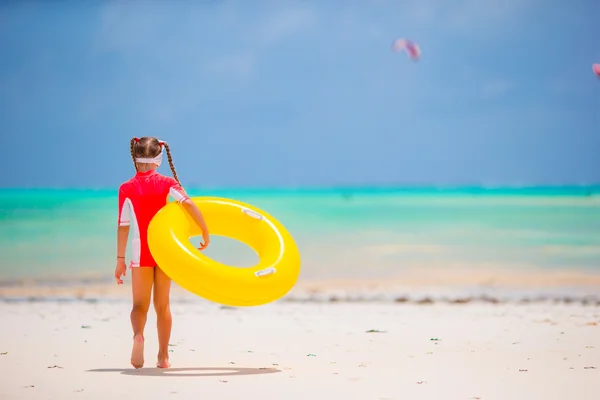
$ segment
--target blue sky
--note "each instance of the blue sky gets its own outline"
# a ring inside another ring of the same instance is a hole
[[[153,135],[170,142],[181,182],[188,186],[295,186],[407,184],[476,184],[495,185],[600,183],[600,81],[593,76],[591,64],[600,61],[600,1],[549,2],[544,0],[416,0],[180,1],[147,1],[108,2],[76,1],[1,2],[0,9],[0,128],[8,160],[0,184],[4,187],[115,187],[134,173],[127,147],[131,136]],[[396,37],[410,37],[421,45],[422,59],[416,64],[389,49]],[[160,172],[170,173],[165,163]]]

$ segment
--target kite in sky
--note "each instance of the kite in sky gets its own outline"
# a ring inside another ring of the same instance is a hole
[[[397,53],[403,51],[408,55],[408,57],[414,61],[418,61],[420,59],[421,51],[419,46],[415,43],[407,39],[402,38],[398,38],[393,42],[391,47],[393,51]]]

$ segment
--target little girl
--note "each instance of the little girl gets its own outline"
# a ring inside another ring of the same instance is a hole
[[[147,243],[147,228],[152,218],[167,202],[167,196],[170,195],[186,209],[201,228],[203,241],[200,245],[200,250],[206,249],[210,241],[209,232],[200,210],[189,198],[181,186],[176,173],[168,144],[153,137],[131,138],[130,150],[136,171],[135,175],[120,186],[118,197],[119,208],[118,212],[117,261],[115,276],[118,285],[123,283],[121,277],[126,275],[125,255],[131,221],[135,221],[137,228],[133,233],[131,258],[133,306],[130,317],[133,330],[133,347],[131,355],[131,363],[134,368],[142,368],[144,363],[144,329],[150,304],[151,294],[153,288],[153,302],[157,317],[157,326],[159,346],[157,368],[170,368],[168,349],[172,323],[170,308],[170,279],[160,268],[153,259]],[[156,168],[161,165],[163,149],[165,149],[170,167],[174,178],[165,176],[156,172]]]

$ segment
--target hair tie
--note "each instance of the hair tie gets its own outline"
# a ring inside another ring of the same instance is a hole
[[[164,146],[165,142],[160,140],[157,142],[159,142],[159,146],[162,146],[160,147]]]
[[[136,137],[134,139],[136,143],[139,142],[140,139]]]

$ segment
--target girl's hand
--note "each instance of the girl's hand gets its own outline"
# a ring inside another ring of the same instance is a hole
[[[117,259],[117,264],[115,270],[115,278],[118,285],[123,284],[123,279],[122,281],[121,277],[126,275],[126,270],[127,270],[125,262],[125,260],[121,258]]]
[[[203,243],[200,243],[200,245],[199,250],[203,250],[206,249],[206,248],[210,242],[210,238],[208,234],[204,234],[202,235],[203,239]]]

